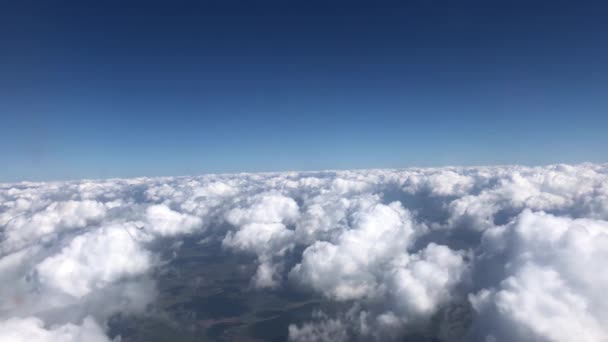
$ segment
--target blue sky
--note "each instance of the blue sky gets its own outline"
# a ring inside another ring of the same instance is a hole
[[[318,1],[86,2],[59,1],[51,3],[27,2],[0,5],[2,51],[0,61],[0,181],[175,175],[226,172],[490,164],[526,164],[606,162],[608,117],[608,5],[602,2],[554,1],[422,1],[397,2]]]

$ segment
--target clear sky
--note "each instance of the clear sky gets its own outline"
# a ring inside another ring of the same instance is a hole
[[[608,162],[608,2],[604,1],[380,1],[222,1],[175,1],[3,1],[0,7],[0,181],[199,174],[213,172],[268,171],[485,164]]]

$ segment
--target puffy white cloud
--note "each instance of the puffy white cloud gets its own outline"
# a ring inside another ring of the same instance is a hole
[[[250,223],[270,223],[293,222],[299,213],[297,204],[293,199],[280,194],[270,193],[264,193],[249,199],[246,207],[237,207],[226,213],[226,220],[233,225],[238,226]]]
[[[64,182],[0,184],[0,283],[7,285],[0,287],[0,341],[51,340],[104,340],[104,321],[114,312],[141,312],[156,294],[152,270],[162,266],[160,245],[179,250],[183,236],[193,234],[201,241],[221,241],[227,252],[252,254],[256,270],[251,280],[255,287],[274,288],[288,286],[316,292],[343,309],[331,314],[312,314],[311,321],[292,325],[289,330],[291,340],[393,340],[437,323],[426,334],[447,342],[468,339],[472,341],[607,341],[608,304],[602,297],[608,283],[602,260],[608,260],[608,165],[585,164],[532,167],[417,168],[401,170],[374,170],[238,174]],[[158,240],[170,240],[168,244],[154,243]]]
[[[171,209],[163,204],[158,205],[153,205],[147,208],[146,213],[146,219],[148,223],[146,231],[150,231],[161,236],[167,236],[179,234],[191,233],[197,228],[201,226],[202,222],[201,218],[187,214],[182,214]]]
[[[423,250],[400,260],[392,271],[389,283],[390,296],[397,312],[406,319],[431,315],[437,309],[439,304],[447,302],[451,297],[451,292],[454,286],[460,283],[466,271],[466,265],[462,252],[454,252],[448,247],[431,243]]]
[[[383,268],[395,257],[404,253],[409,244],[414,231],[409,213],[399,203],[395,202],[388,205],[373,203],[364,203],[360,210],[355,211],[351,214],[352,228],[344,230],[335,243],[324,241],[317,241],[306,249],[302,256],[302,262],[294,267],[291,273],[292,277],[307,284],[320,291],[329,297],[341,300],[362,298],[375,295],[381,285],[385,270]]]
[[[284,253],[286,248],[292,243],[294,231],[288,230],[282,223],[250,223],[240,227],[236,233],[228,232],[223,241],[224,245],[237,249],[254,252],[261,255],[271,252],[274,254],[280,254]]]
[[[408,176],[404,184],[403,189],[408,192],[418,192],[425,191],[434,196],[461,196],[469,193],[475,182],[473,177],[462,173],[458,173],[458,170],[446,169],[438,169],[430,172],[414,172]]]
[[[86,317],[80,325],[69,323],[59,326],[45,327],[43,321],[34,317],[26,318],[13,318],[0,322],[0,340],[6,342],[20,342],[24,341],[41,342],[80,342],[84,341],[91,342],[110,342],[110,340],[105,334],[102,328],[90,317]]]
[[[608,260],[608,222],[588,219],[572,219],[524,210],[512,224],[485,232],[482,247],[486,253],[485,258],[506,260],[503,279],[496,287],[484,289],[470,297],[478,314],[486,320],[486,326],[478,325],[476,334],[486,334],[498,341],[507,341],[515,339],[525,339],[532,335],[536,340],[559,341],[608,341],[608,305],[603,299],[605,291],[608,287],[608,276],[604,270],[604,260]]]
[[[26,210],[31,206],[19,200],[15,200],[17,213],[13,212],[4,213],[2,221],[6,221],[4,230],[5,240],[2,244],[2,250],[7,251],[11,248],[18,248],[26,244],[46,235],[58,232],[65,229],[70,229],[84,227],[93,222],[100,221],[106,213],[106,206],[101,203],[89,200],[79,201],[51,202],[47,207],[42,210],[29,215]]]
[[[209,183],[195,189],[194,192],[194,197],[198,198],[199,197],[209,198],[218,197],[224,197],[234,195],[238,192],[238,189],[231,185],[224,182],[218,181],[213,182]]]
[[[81,297],[89,293],[96,288],[102,288],[122,277],[143,273],[150,267],[151,257],[148,252],[141,248],[126,231],[126,227],[111,226],[77,236],[59,253],[44,259],[36,268],[41,282],[76,297]]]
[[[247,207],[239,207],[231,209],[225,216],[227,221],[233,225],[238,226],[236,233],[228,232],[223,241],[224,246],[244,251],[256,253],[260,263],[252,283],[258,287],[278,287],[281,277],[277,273],[282,267],[272,261],[273,257],[282,255],[294,245],[294,231],[287,228],[284,223],[293,222],[299,216],[299,209],[297,203],[292,199],[276,193],[264,193],[248,199]]]

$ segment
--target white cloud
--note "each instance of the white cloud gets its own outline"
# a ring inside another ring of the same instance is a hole
[[[171,209],[165,205],[161,204],[162,205],[153,205],[147,208],[146,213],[146,219],[148,223],[146,231],[150,231],[161,236],[167,236],[192,232],[197,228],[201,226],[202,222],[201,218],[186,214],[182,214]]]
[[[102,288],[123,277],[143,273],[151,266],[151,256],[134,241],[122,227],[116,226],[109,226],[77,236],[59,253],[45,259],[36,268],[41,282],[76,297],[82,297],[97,288]]]
[[[349,339],[348,326],[340,319],[333,319],[316,311],[315,316],[317,321],[313,323],[306,323],[301,326],[293,325],[293,324],[288,327],[288,336],[290,341],[299,342],[335,342],[348,341]]]
[[[426,172],[412,172],[408,177],[403,188],[405,191],[414,193],[416,192],[425,191],[429,192],[432,196],[461,196],[467,194],[471,189],[475,183],[474,178],[468,175],[456,172],[459,170],[443,169],[437,169],[436,171]]]
[[[446,302],[451,298],[451,291],[462,279],[465,274],[466,266],[462,253],[452,251],[448,247],[431,243],[423,250],[406,258],[400,265],[392,270],[389,285],[390,296],[394,305],[402,317],[406,319],[432,315],[439,305]]]
[[[248,199],[247,207],[237,207],[226,213],[226,220],[230,223],[236,226],[240,226],[249,223],[270,223],[293,222],[299,213],[297,203],[291,198],[275,193],[264,193]]]
[[[277,273],[283,266],[272,261],[273,257],[280,256],[294,246],[294,232],[286,227],[284,223],[293,223],[299,214],[299,207],[294,200],[277,193],[262,193],[248,199],[246,206],[233,208],[225,216],[227,221],[238,228],[236,233],[228,232],[223,241],[224,246],[239,250],[256,253],[258,257],[259,265],[252,282],[257,287],[277,287],[282,277]]]
[[[237,233],[229,232],[223,241],[224,245],[237,249],[254,252],[262,256],[267,253],[278,254],[284,253],[286,248],[292,243],[294,231],[288,230],[282,223],[249,223],[239,228]]]
[[[394,202],[389,205],[374,203],[363,203],[360,210],[354,211],[351,215],[352,229],[345,229],[335,243],[324,241],[317,241],[305,250],[302,256],[302,262],[294,267],[291,273],[292,277],[320,291],[328,297],[340,300],[356,299],[377,295],[385,271],[383,268],[396,256],[400,256],[407,248],[414,231],[409,213],[398,203]]]
[[[5,286],[0,287],[0,341],[24,341],[33,336],[41,340],[107,340],[102,333],[105,319],[115,312],[141,312],[156,293],[152,275],[163,251],[153,250],[155,239],[173,239],[168,245],[179,251],[181,237],[193,233],[201,241],[221,241],[228,252],[250,254],[256,270],[251,280],[255,287],[274,288],[293,285],[311,290],[350,309],[332,314],[314,314],[311,322],[292,325],[289,331],[292,340],[393,340],[450,315],[444,313],[456,307],[466,312],[439,325],[464,327],[466,334],[438,336],[443,340],[502,341],[603,341],[608,340],[608,303],[602,298],[608,282],[602,261],[608,258],[608,165],[581,164],[526,167],[522,166],[272,173],[124,179],[94,181],[0,184],[0,280]],[[465,318],[472,314],[472,326]]]
[[[46,235],[58,232],[62,230],[84,227],[91,223],[100,221],[106,215],[106,207],[101,203],[89,200],[79,201],[51,202],[45,209],[32,213],[27,212],[31,205],[31,203],[25,204],[18,199],[14,208],[16,212],[8,212],[2,215],[5,217],[11,215],[10,218],[4,218],[6,221],[4,232],[6,239],[2,244],[3,250],[8,251],[8,246],[14,248],[18,248]]]
[[[525,210],[513,223],[486,233],[483,247],[488,258],[507,259],[503,279],[496,287],[485,289],[470,297],[479,315],[489,322],[489,327],[498,327],[497,331],[489,331],[480,325],[478,334],[490,334],[498,341],[506,341],[527,336],[535,336],[538,340],[557,341],[608,341],[608,304],[603,300],[605,291],[608,287],[608,276],[604,270],[604,260],[608,260],[608,222],[586,219],[571,219]]]
[[[59,326],[55,326],[48,328],[44,326],[44,322],[34,317],[22,318],[13,318],[0,322],[0,340],[4,342],[20,342],[24,341],[39,342],[80,342],[84,341],[91,342],[110,342],[110,338],[107,338],[103,330],[92,318],[88,317],[84,319],[81,325],[69,323]]]

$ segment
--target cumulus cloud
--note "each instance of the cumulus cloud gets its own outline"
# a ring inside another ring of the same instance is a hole
[[[62,230],[83,227],[92,222],[99,221],[103,218],[107,210],[106,206],[101,203],[89,200],[79,201],[72,201],[52,202],[42,210],[36,212],[32,215],[28,215],[27,210],[32,204],[18,199],[15,202],[14,211],[11,216],[7,215],[2,215],[2,219],[5,223],[5,228],[3,233],[7,242],[2,245],[10,252],[9,248],[17,248],[42,237],[62,231]]]
[[[420,252],[404,258],[399,261],[390,278],[389,289],[392,300],[397,309],[404,317],[430,315],[437,309],[438,305],[450,299],[452,288],[460,282],[466,271],[466,264],[462,252],[456,252],[445,246],[431,243]]]
[[[64,325],[51,327],[45,327],[43,322],[39,319],[32,317],[22,319],[12,318],[0,323],[0,340],[8,342],[33,341],[44,342],[54,342],[58,341],[73,342],[87,341],[90,342],[109,342],[109,340],[100,326],[91,317],[86,317],[80,326],[70,323]]]
[[[81,297],[88,294],[96,288],[102,288],[125,276],[140,274],[149,268],[151,263],[151,256],[144,250],[129,236],[125,234],[125,230],[117,226],[109,226],[77,236],[65,247],[58,253],[47,258],[38,264],[35,270],[41,283],[55,288],[75,297]]]
[[[270,193],[264,193],[247,199],[246,203],[229,211],[226,215],[226,220],[230,223],[237,226],[249,223],[269,223],[292,222],[298,215],[298,205],[293,199],[280,194]]]
[[[186,214],[182,214],[171,209],[165,205],[161,204],[159,205],[153,205],[147,208],[146,213],[146,219],[148,223],[148,230],[160,235],[165,236],[188,233],[192,232],[202,223],[201,218]]]
[[[249,198],[239,206],[228,211],[225,216],[227,222],[239,228],[236,232],[228,232],[223,241],[224,246],[239,250],[255,253],[258,257],[259,265],[253,280],[254,285],[258,287],[275,287],[279,285],[281,278],[277,273],[281,268],[281,264],[272,261],[283,254],[294,245],[293,231],[287,228],[286,224],[295,222],[299,214],[299,209],[297,204],[293,199],[277,193],[263,193]]]
[[[574,219],[533,212],[526,209],[510,225],[491,229],[485,233],[482,245],[488,259],[506,259],[507,263],[503,271],[502,280],[495,286],[471,295],[471,300],[476,311],[484,320],[484,324],[478,324],[476,333],[486,335],[496,340],[510,340],[525,339],[533,335],[535,340],[558,341],[608,341],[608,330],[605,324],[608,320],[608,304],[601,299],[608,286],[608,276],[604,270],[604,261],[608,256],[608,222],[589,219]]]
[[[317,241],[303,251],[302,262],[295,266],[291,273],[292,277],[309,284],[329,297],[339,300],[356,299],[375,295],[380,291],[385,271],[383,267],[390,267],[390,262],[396,257],[401,257],[406,250],[411,240],[414,230],[409,213],[397,201],[387,205],[372,202],[369,200],[351,214],[352,229],[345,229],[335,243],[324,241]]]
[[[107,318],[117,312],[141,313],[155,297],[154,271],[163,265],[161,245],[179,250],[180,240],[192,234],[202,241],[220,240],[226,252],[251,255],[255,270],[250,283],[256,288],[286,288],[318,294],[341,309],[327,313],[312,311],[309,322],[293,322],[288,331],[293,341],[390,340],[420,334],[440,341],[608,341],[608,305],[602,296],[608,285],[603,261],[608,259],[608,165],[581,164],[534,167],[415,168],[402,170],[369,170],[218,175],[64,182],[0,184],[0,281],[7,286],[0,287],[0,341],[109,341],[104,329]]]

